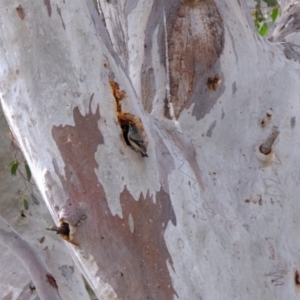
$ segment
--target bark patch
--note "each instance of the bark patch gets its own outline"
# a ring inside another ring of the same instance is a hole
[[[16,9],[17,13],[22,21],[23,19],[24,21],[25,15],[24,11],[21,5],[19,5]]]
[[[175,20],[168,20],[168,24],[173,24],[169,31],[168,48],[170,75],[170,82],[171,102],[173,105],[176,119],[182,110],[190,105],[192,95],[199,81],[213,66],[221,55],[224,45],[224,28],[222,19],[216,5],[213,0],[185,0],[181,5],[178,10]],[[218,76],[218,83],[222,79],[215,73],[212,77]],[[207,78],[203,81],[207,84]],[[207,88],[204,84],[202,88]]]
[[[295,272],[294,280],[296,285],[296,286],[300,286],[300,275],[297,269]]]
[[[47,280],[52,287],[56,289],[58,289],[58,287],[55,279],[52,274],[46,274],[46,276]]]
[[[59,15],[61,19],[63,28],[64,28],[64,31],[66,29],[64,21],[62,17],[61,10],[58,6],[57,4],[57,12]]]
[[[167,266],[167,262],[173,267],[172,260],[164,240],[164,233],[169,220],[176,226],[176,218],[171,203],[169,195],[162,190],[156,193],[156,203],[153,202],[153,198],[148,193],[145,198],[141,195],[138,201],[135,200],[126,188],[122,192],[120,199],[123,211],[123,217],[124,223],[120,218],[119,229],[122,233],[126,247],[129,251],[128,255],[129,263],[126,267],[126,271],[123,272],[129,283],[132,276],[139,278],[143,278],[143,293],[136,295],[136,299],[173,299],[175,293]],[[129,220],[130,214],[134,224],[133,232],[131,233]]]
[[[214,129],[216,125],[217,121],[215,120],[210,126],[206,134],[207,137],[211,137]]]
[[[100,116],[99,107],[94,115],[90,110],[84,117],[76,107],[73,112],[75,125],[54,126],[52,132],[53,137],[58,147],[65,165],[65,175],[60,173],[54,162],[54,167],[63,187],[64,192],[69,196],[63,208],[70,217],[64,221],[68,222],[72,217],[72,212],[76,213],[79,206],[85,205],[86,220],[76,231],[75,238],[79,243],[84,255],[93,257],[98,266],[98,276],[105,282],[110,284],[120,299],[156,299],[173,300],[176,293],[173,287],[167,264],[173,268],[172,260],[164,239],[164,233],[170,220],[175,227],[176,221],[169,194],[162,189],[154,194],[145,196],[140,195],[139,199],[134,199],[126,187],[120,195],[120,201],[122,208],[123,218],[111,214],[103,186],[98,180],[94,170],[101,167],[101,162],[97,163],[95,155],[98,146],[103,143],[103,138],[98,126]],[[111,170],[117,172],[117,167]]]
[[[48,16],[50,17],[51,16],[51,12],[52,12],[50,0],[44,0],[44,3],[47,8]]]
[[[13,295],[12,292],[9,292],[9,293],[5,295],[2,299],[3,300],[12,300],[13,299]]]

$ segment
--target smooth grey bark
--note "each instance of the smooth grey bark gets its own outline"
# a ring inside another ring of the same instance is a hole
[[[28,271],[33,281],[34,286],[36,289],[41,299],[52,300],[61,299],[58,291],[58,287],[55,279],[48,268],[39,256],[32,246],[29,245],[26,241],[21,238],[17,232],[13,230],[9,224],[0,216],[0,242],[8,248],[23,264]]]

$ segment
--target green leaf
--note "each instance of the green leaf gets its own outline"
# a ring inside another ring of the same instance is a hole
[[[273,22],[275,22],[279,15],[280,10],[278,9],[280,8],[274,8],[271,13],[271,15],[270,15]]]
[[[267,23],[264,23],[261,28],[260,27],[259,33],[261,36],[265,36],[266,35],[268,31],[268,27]]]
[[[9,166],[11,171],[11,175],[14,176],[15,176],[18,168],[19,162],[17,161],[13,161],[9,163]]]
[[[13,160],[15,161],[11,161],[8,165],[11,169],[12,166],[13,165],[18,161]]]
[[[268,7],[277,6],[278,5],[278,1],[276,0],[263,0],[267,5]]]
[[[29,205],[27,200],[24,198],[22,198],[23,203],[25,210],[28,210],[29,209]]]
[[[25,166],[27,179],[29,182],[31,178],[31,171],[27,163],[25,163]]]
[[[254,23],[254,24],[257,30],[261,29],[260,28],[260,24],[256,19]]]

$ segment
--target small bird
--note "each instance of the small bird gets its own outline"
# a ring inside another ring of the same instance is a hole
[[[130,144],[133,149],[133,150],[142,152],[141,153],[142,157],[148,157],[147,152],[147,150],[142,137],[138,130],[138,128],[133,124],[129,124],[127,137]]]

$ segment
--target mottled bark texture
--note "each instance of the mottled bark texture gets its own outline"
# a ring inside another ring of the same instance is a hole
[[[0,81],[4,111],[24,152],[40,189],[64,238],[68,241],[71,252],[100,299],[149,299],[153,300],[190,299],[283,299],[293,299],[298,292],[294,277],[299,268],[298,216],[300,168],[298,156],[300,127],[297,120],[300,103],[295,95],[299,92],[299,70],[282,55],[282,49],[259,38],[254,31],[253,23],[243,1],[204,0],[162,1],[134,0],[130,1],[102,0],[95,6],[95,1],[69,1],[51,0],[41,4],[32,0],[23,6],[25,16],[23,21],[13,9],[18,30],[3,34],[3,51],[0,56],[0,64],[4,70]],[[126,134],[130,125],[135,125],[145,141],[149,157],[144,158],[130,147]],[[261,154],[260,147],[267,138],[273,126],[277,126],[279,134],[268,155]],[[284,284],[278,293],[272,277],[284,276]],[[11,22],[6,13],[1,13],[3,25]],[[28,48],[25,54],[21,51],[23,44]],[[19,60],[14,59],[19,52]]]
[[[156,88],[155,83],[155,74],[154,70],[155,66],[151,54],[153,50],[153,34],[157,24],[159,24],[157,31],[157,42],[159,45],[159,53],[160,63],[165,67],[167,74],[166,85],[169,85],[164,95],[165,107],[164,115],[169,118],[175,117],[177,119],[183,109],[190,107],[191,104],[195,104],[194,113],[198,119],[210,110],[224,88],[223,83],[216,93],[211,93],[207,83],[208,78],[216,76],[220,78],[220,83],[222,83],[222,75],[218,61],[224,46],[224,26],[222,18],[218,9],[214,1],[210,0],[197,0],[193,1],[188,0],[184,1],[174,1],[167,3],[155,0],[146,29],[145,40],[145,54],[142,69],[142,100],[146,109],[150,112],[153,109],[151,101],[154,97]]]
[[[223,50],[224,44],[224,28],[223,21],[216,5],[212,0],[205,1],[201,0],[196,1],[186,0],[180,6],[177,12],[167,19],[168,47],[167,54],[168,52],[170,79],[170,92],[171,96],[170,101],[174,109],[175,118],[178,118],[182,110],[189,107],[192,103],[196,103],[194,113],[196,115],[198,105],[204,106],[209,102],[211,106],[219,96],[217,95],[214,100],[209,98],[210,90],[206,85],[208,80],[211,68],[216,64]],[[218,67],[215,67],[213,71],[216,75],[221,75]],[[199,95],[199,88],[203,93]]]
[[[172,266],[172,261],[164,240],[164,231],[169,220],[176,226],[176,218],[170,200],[169,194],[162,189],[152,196],[147,194],[144,198],[141,194],[137,202],[132,196],[125,186],[120,196],[123,218],[111,214],[106,197],[105,192],[94,171],[95,168],[101,168],[101,161],[97,163],[95,155],[98,145],[103,144],[103,137],[97,126],[101,113],[98,106],[95,115],[90,111],[85,116],[81,115],[78,109],[74,108],[74,116],[75,126],[61,126],[53,128],[53,137],[56,142],[65,163],[65,178],[56,170],[57,174],[62,182],[64,191],[68,192],[67,203],[62,207],[56,207],[63,212],[63,220],[80,232],[79,222],[83,215],[88,216],[83,222],[88,234],[80,238],[80,242],[75,241],[85,253],[90,253],[101,266],[97,275],[110,284],[121,299],[173,299],[174,291],[166,262]],[[134,222],[134,229],[130,229],[129,222],[129,216]],[[98,241],[96,248],[94,242]]]
[[[222,75],[218,69],[217,63],[223,49],[224,33],[222,18],[214,1],[177,1],[171,3],[155,1],[147,6],[149,16],[143,19],[145,37],[136,40],[132,21],[129,16],[138,6],[139,2],[122,2],[99,1],[99,15],[88,0],[88,30],[95,31],[96,40],[103,42],[110,53],[101,56],[101,80],[108,88],[115,80],[125,91],[122,97],[109,87],[106,95],[88,87],[89,93],[79,86],[86,82],[85,63],[75,71],[67,55],[73,56],[77,49],[62,50],[65,46],[65,35],[75,29],[81,38],[88,40],[86,28],[82,29],[67,16],[64,4],[44,0],[44,7],[32,6],[19,6],[16,11],[21,21],[31,25],[31,11],[38,11],[50,26],[47,32],[52,32],[49,40],[37,44],[37,52],[45,52],[45,59],[37,60],[36,69],[31,68],[38,78],[45,78],[40,82],[46,82],[48,74],[58,75],[50,80],[46,90],[53,90],[53,105],[39,86],[36,90],[31,79],[27,93],[40,94],[45,105],[23,104],[26,110],[34,110],[38,120],[45,107],[49,111],[48,118],[59,115],[63,118],[65,110],[70,118],[65,124],[57,120],[53,125],[48,121],[45,126],[51,126],[51,138],[55,143],[56,155],[48,153],[48,146],[39,150],[52,156],[52,165],[43,169],[44,194],[63,232],[62,236],[81,251],[84,257],[92,257],[98,268],[94,275],[110,286],[119,299],[173,299],[177,295],[171,275],[175,271],[172,258],[165,240],[167,226],[177,227],[177,220],[171,198],[172,191],[168,178],[176,168],[173,150],[181,154],[193,171],[200,188],[204,189],[199,166],[194,163],[196,152],[193,145],[182,145],[190,141],[170,128],[163,129],[143,116],[139,102],[143,103],[145,113],[153,111],[153,99],[157,85],[156,75],[152,71],[157,63],[164,68],[165,81],[159,82],[164,95],[159,100],[162,118],[179,118],[181,112],[195,102],[195,112],[198,105],[202,105],[201,112],[208,113],[222,89]],[[111,174],[118,176],[118,164],[123,164],[122,159],[128,155],[125,143],[121,132],[115,147],[107,152],[105,157],[99,157],[97,153],[100,148],[107,145],[101,126],[110,118],[115,121],[115,130],[121,130],[122,125],[127,125],[123,116],[131,116],[130,122],[140,122],[145,142],[149,142],[153,169],[140,157],[136,157],[130,166],[137,177],[122,177],[123,187],[118,196],[117,201],[121,211],[114,214],[108,201],[107,188],[96,170],[103,170],[110,159],[110,151],[120,154],[120,158],[111,160]],[[16,133],[31,165],[34,156],[30,153],[33,146]],[[42,24],[41,29],[33,28],[41,40],[46,31]],[[117,102],[108,106],[102,105],[113,96]],[[79,101],[68,102],[68,94]],[[40,123],[31,117],[30,126]],[[145,1],[140,11],[147,13]],[[90,99],[86,111],[81,107],[87,103],[86,99]],[[76,15],[80,10],[74,6],[72,13]],[[139,176],[143,182],[132,184]],[[60,68],[63,64],[67,66],[60,74]],[[61,36],[55,36],[59,26]],[[201,88],[203,95],[195,94]],[[136,189],[140,189],[140,194],[136,196]],[[55,63],[56,50],[59,54]],[[21,58],[27,61],[31,56]],[[37,23],[43,24],[42,17]],[[212,85],[215,92],[211,95]],[[54,109],[59,104],[60,110]],[[167,142],[169,138],[173,147]],[[139,56],[135,63],[135,55]],[[60,87],[62,77],[64,82]],[[31,49],[30,43],[26,46]]]

